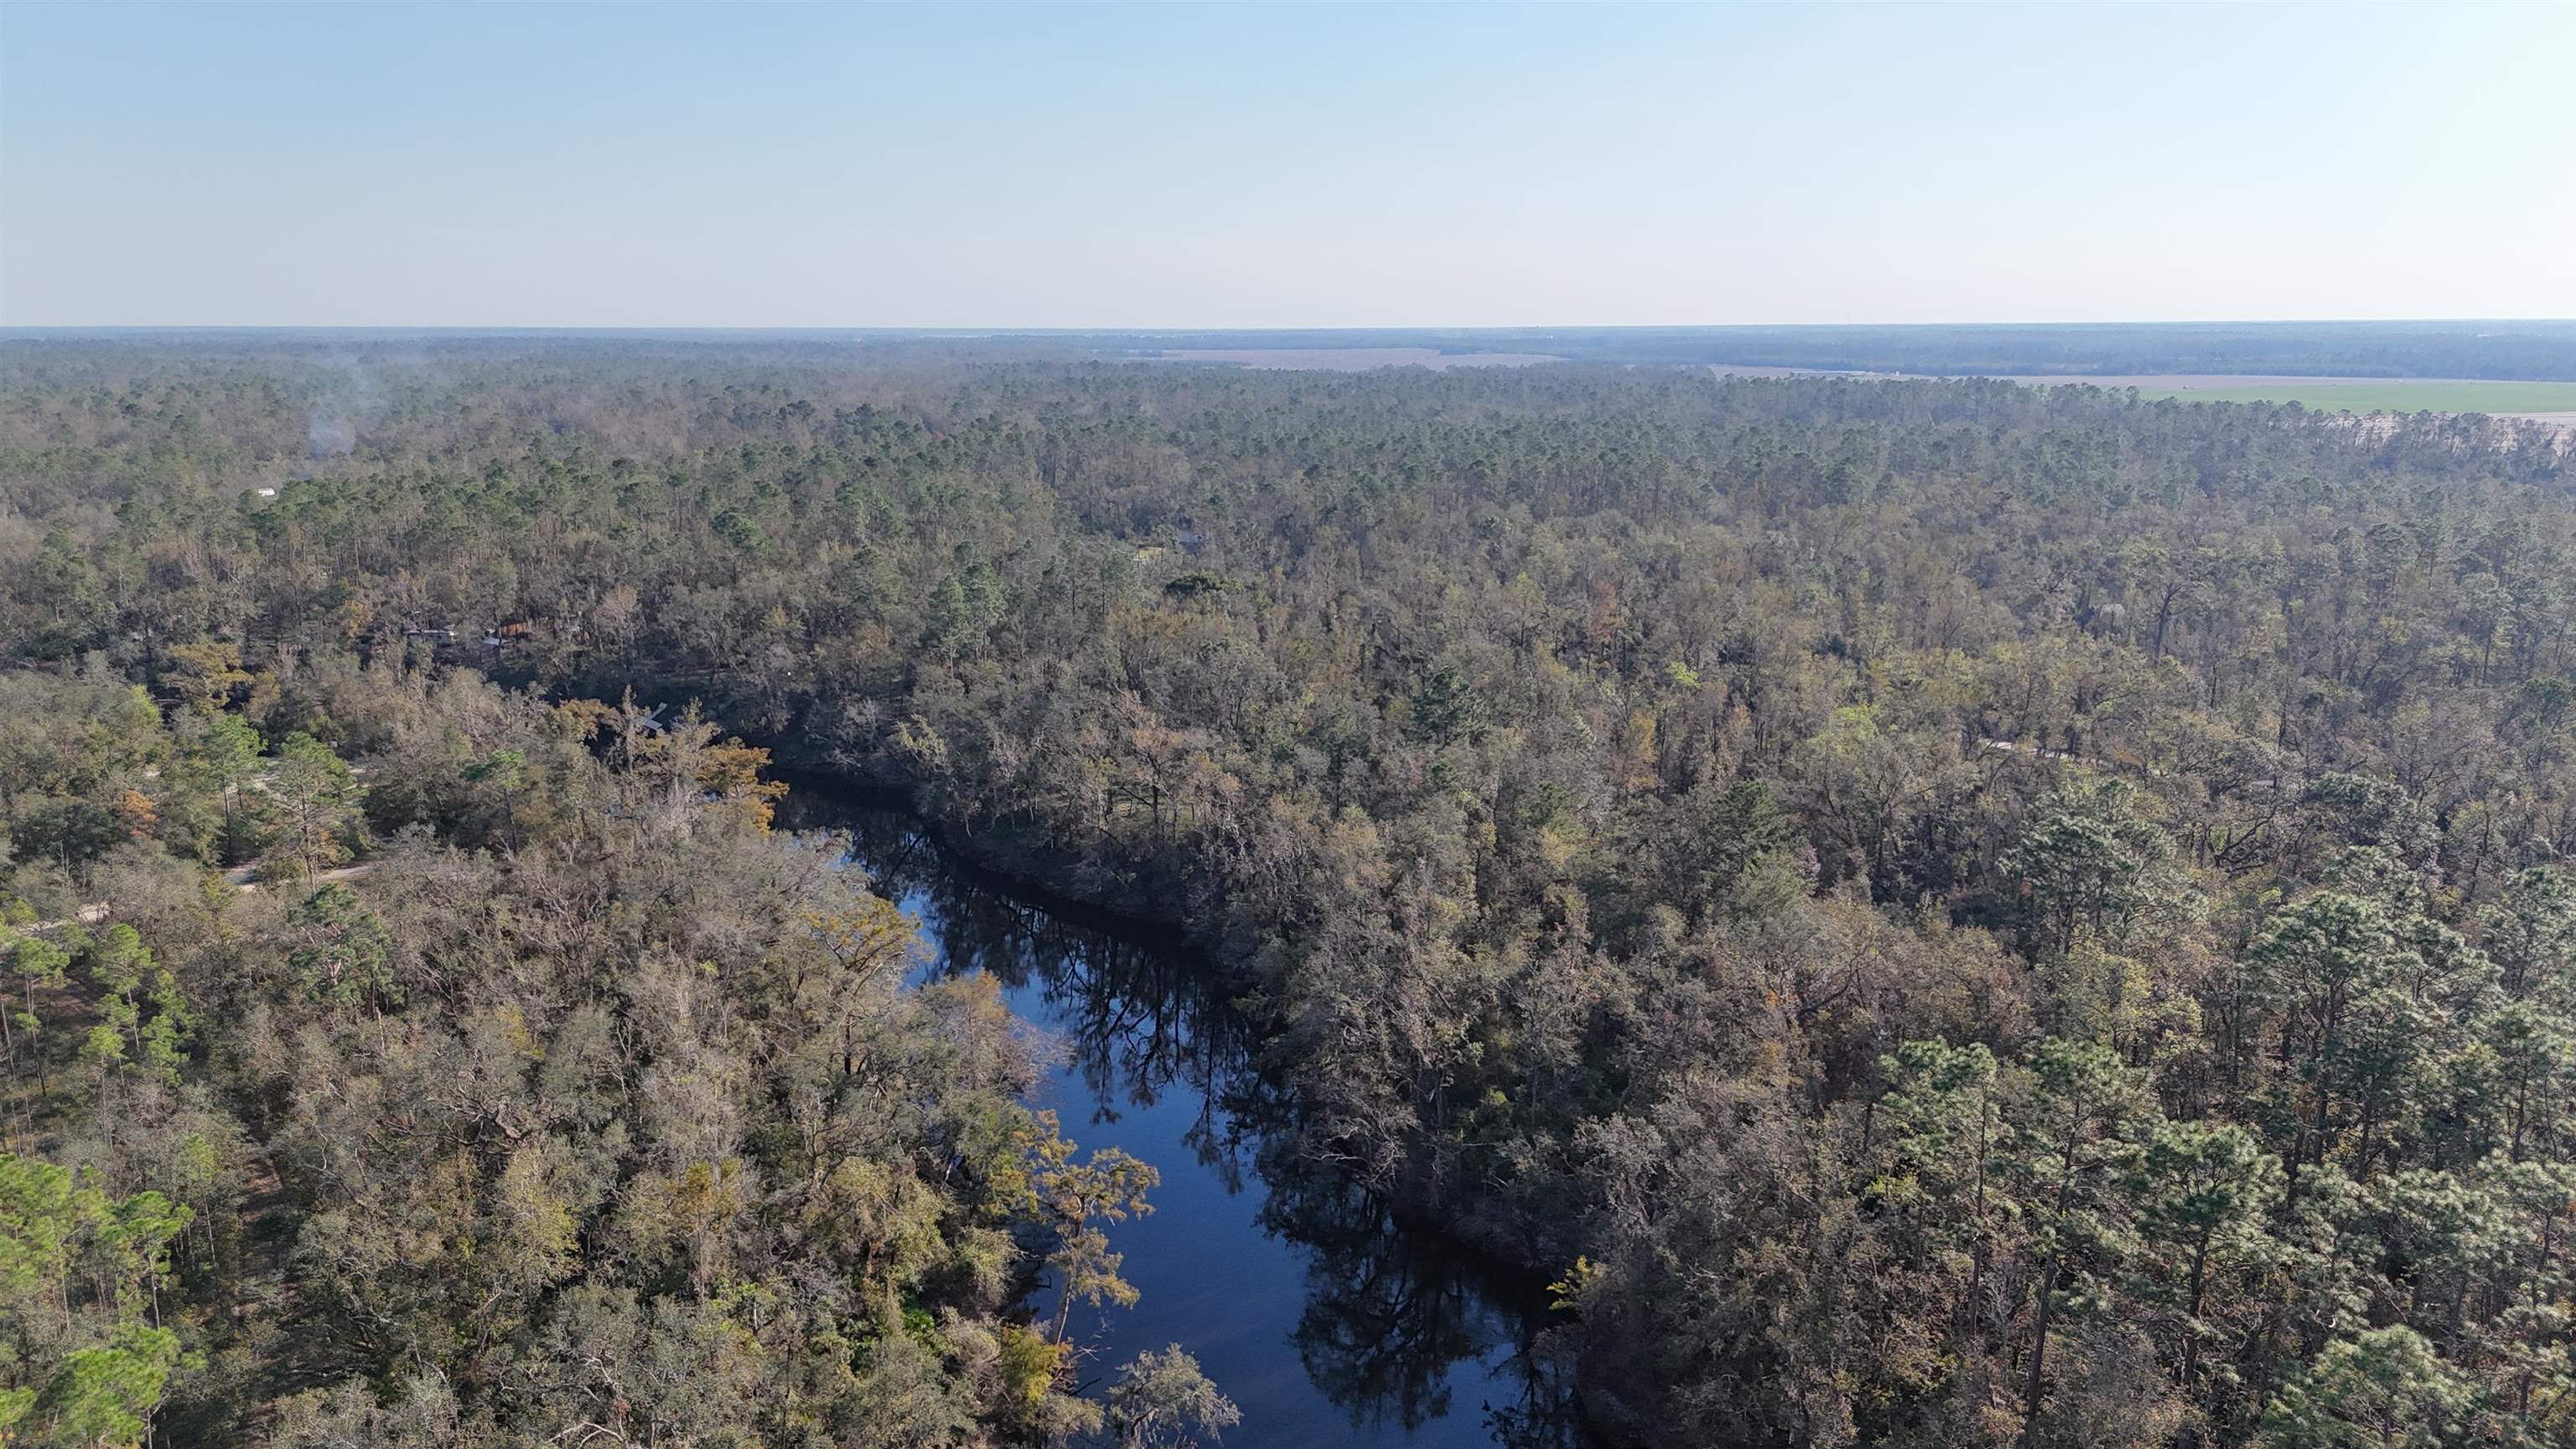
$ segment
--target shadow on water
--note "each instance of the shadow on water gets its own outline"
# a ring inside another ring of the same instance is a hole
[[[1378,1197],[1291,1150],[1294,1099],[1259,1071],[1241,1017],[1210,989],[1211,973],[1187,951],[1073,905],[1041,900],[943,852],[912,817],[800,788],[786,824],[848,833],[855,864],[921,922],[934,973],[985,973],[1000,983],[1013,1010],[1058,1038],[1064,1059],[1032,1095],[1084,1149],[1123,1148],[1161,1171],[1153,1212],[1112,1231],[1141,1302],[1103,1316],[1089,1341],[1102,1371],[1142,1350],[1181,1343],[1245,1413],[1228,1446],[1582,1449],[1564,1380],[1535,1342],[1548,1317],[1543,1295],[1430,1233],[1401,1224]]]

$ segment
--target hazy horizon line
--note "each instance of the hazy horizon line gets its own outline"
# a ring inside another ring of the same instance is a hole
[[[0,338],[34,334],[316,332],[445,333],[502,333],[548,335],[710,333],[809,334],[974,338],[1029,336],[1186,336],[1216,334],[1311,335],[1341,333],[1483,333],[1516,334],[1642,332],[1920,331],[1949,328],[2072,330],[2092,328],[2287,327],[2391,327],[2488,325],[2576,327],[2576,317],[2220,317],[2078,321],[1970,320],[1894,322],[1700,323],[1351,323],[1290,326],[1213,324],[1060,326],[686,323],[664,324],[434,323],[92,323],[0,324]]]

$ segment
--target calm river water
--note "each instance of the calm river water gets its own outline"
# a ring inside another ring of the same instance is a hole
[[[1181,1343],[1243,1411],[1243,1424],[1223,1437],[1229,1448],[1375,1446],[1576,1449],[1580,1442],[1556,1379],[1528,1350],[1546,1315],[1544,1301],[1429,1234],[1400,1227],[1373,1197],[1275,1147],[1285,1098],[1253,1069],[1233,1012],[1206,993],[1207,970],[1195,959],[1035,904],[946,855],[906,816],[836,803],[823,791],[797,791],[785,824],[850,833],[855,864],[920,922],[934,973],[984,972],[998,979],[1013,1010],[1060,1042],[1063,1058],[1032,1096],[1084,1150],[1118,1146],[1160,1170],[1151,1213],[1110,1230],[1142,1299],[1132,1309],[1076,1310],[1094,1352],[1085,1377],[1098,1379],[1138,1351]]]

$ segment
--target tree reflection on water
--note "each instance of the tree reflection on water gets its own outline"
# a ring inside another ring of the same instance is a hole
[[[1544,1296],[1431,1233],[1402,1223],[1382,1197],[1298,1149],[1294,1094],[1260,1071],[1252,1035],[1231,1003],[1212,987],[1217,973],[1188,952],[1073,905],[1040,901],[943,854],[911,818],[891,811],[840,808],[800,790],[792,823],[847,832],[855,861],[881,894],[917,909],[938,938],[930,973],[986,973],[1025,1002],[1032,990],[1097,1123],[1117,1123],[1124,1113],[1174,1101],[1193,1110],[1182,1142],[1229,1195],[1259,1189],[1258,1230],[1290,1245],[1300,1263],[1305,1299],[1288,1339],[1314,1389],[1358,1428],[1416,1430],[1452,1415],[1461,1377],[1482,1395],[1485,1439],[1506,1449],[1568,1449],[1583,1442],[1563,1368],[1546,1352]]]

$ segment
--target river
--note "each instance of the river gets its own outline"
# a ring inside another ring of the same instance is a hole
[[[1065,1134],[1087,1151],[1116,1146],[1159,1169],[1151,1213],[1110,1229],[1140,1299],[1133,1308],[1075,1312],[1092,1388],[1137,1351],[1181,1344],[1244,1415],[1222,1442],[1231,1449],[1319,1449],[1344,1445],[1412,1449],[1581,1449],[1561,1378],[1531,1346],[1548,1317],[1544,1300],[1522,1276],[1499,1273],[1431,1233],[1400,1225],[1374,1196],[1282,1148],[1286,1095],[1256,1070],[1237,1014],[1208,990],[1211,972],[1190,953],[1069,907],[1044,905],[942,852],[914,820],[799,788],[783,824],[848,832],[853,865],[919,921],[930,973],[989,973],[1014,1012],[1055,1039],[1061,1058],[1031,1095],[1031,1105],[1057,1111]]]

